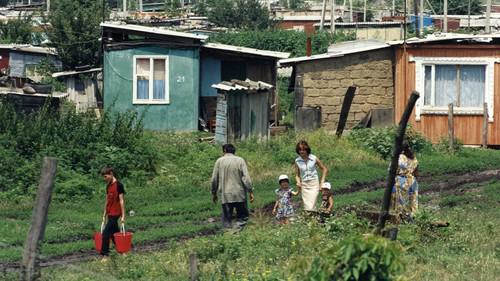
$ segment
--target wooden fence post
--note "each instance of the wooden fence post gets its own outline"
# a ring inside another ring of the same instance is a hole
[[[27,281],[37,280],[40,276],[40,272],[38,266],[38,259],[40,243],[43,239],[52,192],[57,165],[57,159],[44,156],[36,200],[36,204],[33,209],[31,226],[28,233],[24,248],[23,257],[21,267],[20,280]]]
[[[454,108],[453,103],[450,103],[448,106],[448,127],[449,145],[449,149],[452,150],[454,149],[454,112],[453,114]]]
[[[189,256],[189,273],[190,281],[198,281],[199,279],[198,267],[198,263],[197,254],[195,253],[191,253]]]
[[[388,174],[387,183],[385,190],[382,204],[382,208],[375,231],[375,233],[380,235],[385,226],[386,221],[389,217],[389,209],[391,201],[391,197],[392,189],[395,183],[395,177],[398,164],[398,160],[402,149],[402,145],[408,121],[411,113],[414,107],[416,102],[420,95],[417,91],[413,91],[408,101],[405,109],[399,123],[397,134],[396,134],[391,163]]]
[[[488,142],[488,108],[487,103],[484,103],[483,106],[483,125],[482,142],[482,146],[483,148],[487,148]]]
[[[357,87],[353,86],[348,87],[348,88],[344,98],[341,110],[338,124],[336,133],[337,137],[341,137],[342,134],[345,127],[345,126],[350,109],[354,96]]]

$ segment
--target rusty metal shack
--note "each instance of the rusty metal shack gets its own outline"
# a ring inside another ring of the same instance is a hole
[[[269,115],[270,109],[269,96],[273,86],[267,83],[259,81],[254,81],[247,79],[244,81],[234,79],[229,82],[225,81],[212,85],[213,88],[217,89],[217,101],[216,118],[215,141],[218,143],[228,143],[237,140],[243,140],[250,137],[254,137],[260,140],[268,139],[269,135]]]

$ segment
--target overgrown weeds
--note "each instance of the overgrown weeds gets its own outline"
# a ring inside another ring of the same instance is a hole
[[[0,196],[11,199],[34,192],[34,185],[38,179],[41,161],[44,156],[56,157],[59,161],[55,188],[56,192],[56,199],[91,196],[94,191],[95,182],[99,169],[105,165],[113,166],[119,176],[124,177],[133,171],[143,171],[148,174],[155,174],[154,164],[157,158],[148,141],[144,136],[142,126],[142,118],[136,113],[130,112],[113,115],[106,113],[101,119],[90,113],[81,114],[70,108],[65,111],[55,111],[46,106],[39,111],[28,113],[21,113],[17,111],[13,104],[3,99],[0,103],[0,162],[2,167],[13,167],[15,171],[11,169],[1,169],[0,174]]]

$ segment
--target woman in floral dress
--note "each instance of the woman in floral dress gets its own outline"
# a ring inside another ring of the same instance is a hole
[[[403,144],[402,152],[399,157],[398,166],[394,185],[392,190],[391,205],[391,210],[395,212],[399,217],[412,219],[418,208],[418,184],[416,178],[418,171],[418,161],[416,157],[406,141]]]

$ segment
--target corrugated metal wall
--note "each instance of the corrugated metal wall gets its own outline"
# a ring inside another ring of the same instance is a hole
[[[40,54],[34,54],[21,52],[11,51],[9,57],[10,57],[9,64],[10,70],[9,74],[13,77],[19,77],[26,78],[25,71],[25,66],[31,64],[35,65],[40,63],[41,60],[48,57],[49,59],[56,67],[60,68],[62,65],[60,61],[51,56]]]
[[[199,50],[195,48],[191,49],[175,49],[155,47],[137,47],[133,49],[106,51],[104,61],[104,107],[113,111],[124,112],[128,110],[134,110],[144,114],[144,128],[155,130],[196,131],[198,127],[199,83],[200,73]],[[160,104],[144,105],[132,104],[133,96],[133,55],[169,55],[169,78],[170,104]]]

